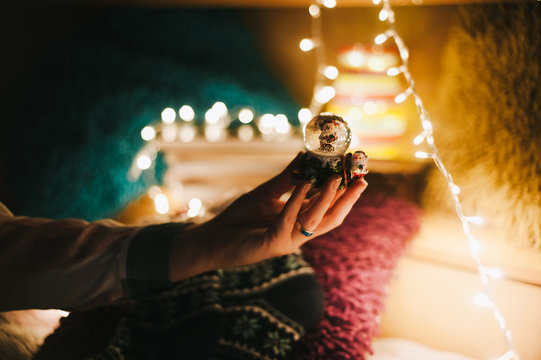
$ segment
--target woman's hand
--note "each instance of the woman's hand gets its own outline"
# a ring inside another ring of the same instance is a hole
[[[309,181],[300,182],[296,187],[291,184],[291,174],[302,154],[299,154],[282,173],[239,198],[216,217],[208,222],[192,226],[185,230],[175,245],[171,259],[171,280],[176,281],[210,270],[254,263],[272,257],[292,253],[309,240],[333,229],[341,224],[367,185],[366,181],[360,180],[349,185],[347,189],[338,189],[341,180],[341,176],[334,176],[328,179],[319,193],[309,199],[305,198],[312,185]],[[287,202],[281,201],[283,194],[293,191]]]

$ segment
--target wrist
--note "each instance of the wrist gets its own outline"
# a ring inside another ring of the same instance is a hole
[[[170,277],[172,282],[177,282],[194,276],[202,273],[220,268],[220,266],[213,261],[213,256],[209,256],[212,252],[212,237],[208,228],[208,223],[191,224],[184,229],[177,237],[173,245],[170,260]]]

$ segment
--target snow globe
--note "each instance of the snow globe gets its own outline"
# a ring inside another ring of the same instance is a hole
[[[301,179],[309,180],[313,182],[313,189],[318,189],[322,187],[328,177],[335,175],[339,175],[343,178],[340,187],[341,189],[345,188],[351,182],[364,177],[367,172],[366,165],[368,158],[364,152],[360,151],[346,154],[351,142],[351,131],[346,121],[340,116],[330,113],[323,113],[314,117],[306,126],[304,133],[304,143],[307,151],[303,156],[298,167],[297,171]]]

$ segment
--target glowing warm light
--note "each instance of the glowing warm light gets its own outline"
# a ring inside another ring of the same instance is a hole
[[[185,124],[179,127],[179,138],[181,142],[187,143],[192,142],[196,135],[196,128],[193,126],[189,124]]]
[[[312,114],[310,110],[307,108],[303,108],[299,110],[298,114],[298,118],[301,123],[301,124],[305,124],[309,122],[312,118]]]
[[[479,278],[481,283],[486,290],[484,294],[476,294],[473,301],[479,306],[489,306],[493,315],[497,321],[504,336],[509,350],[504,354],[498,357],[497,360],[519,360],[519,356],[515,351],[510,329],[508,328],[504,317],[497,306],[487,281],[487,276],[498,278],[502,276],[500,269],[487,269],[482,264],[479,254],[482,249],[482,244],[470,233],[470,223],[481,223],[482,219],[475,217],[467,217],[463,215],[462,205],[458,197],[460,190],[453,182],[451,175],[446,168],[435,145],[432,133],[432,124],[421,100],[414,88],[414,81],[409,71],[408,65],[409,51],[401,37],[396,33],[392,24],[395,22],[393,9],[391,9],[390,0],[373,0],[374,4],[379,4],[383,1],[383,8],[380,13],[380,18],[386,18],[389,26],[386,32],[375,37],[375,44],[382,44],[392,37],[399,52],[402,64],[398,69],[392,68],[386,72],[391,76],[402,73],[409,86],[407,90],[395,98],[396,104],[404,101],[409,95],[413,95],[415,99],[415,104],[419,118],[424,131],[414,139],[414,144],[419,145],[424,139],[432,151],[431,155],[422,151],[417,151],[415,155],[419,158],[432,158],[447,182],[450,191],[453,195],[456,215],[461,219],[464,234],[468,237],[469,249],[473,259],[477,264]],[[423,0],[412,0],[415,5],[421,4]]]
[[[195,211],[199,211],[201,209],[202,205],[202,204],[201,200],[197,198],[194,198],[190,200],[188,204],[189,208],[195,210]]]
[[[210,108],[205,114],[205,119],[206,123],[211,124],[216,124],[219,120],[220,116],[218,112],[213,108]]]
[[[279,134],[286,134],[290,132],[291,127],[286,116],[283,114],[277,114],[275,117],[275,122],[274,127],[275,131]]]
[[[395,67],[392,67],[387,70],[387,75],[390,76],[395,76],[399,74],[400,72],[399,68]]]
[[[379,5],[381,2],[381,0],[372,0],[372,3],[375,5]]]
[[[367,101],[363,106],[363,109],[366,114],[371,115],[375,114],[377,110],[377,106],[375,102],[371,101]]]
[[[218,116],[219,117],[225,116],[228,112],[227,106],[222,102],[216,102],[212,107],[212,108],[216,113]]]
[[[456,195],[460,194],[460,189],[457,185],[453,184],[450,185],[450,189],[452,193],[452,194]]]
[[[419,158],[430,158],[433,157],[429,154],[423,151],[416,151],[415,154],[416,157]]]
[[[324,6],[328,8],[333,8],[337,5],[336,0],[321,0],[320,3]]]
[[[192,121],[195,117],[195,113],[192,107],[188,105],[183,105],[179,110],[179,116],[182,120],[187,121]]]
[[[331,80],[333,80],[337,78],[339,74],[339,73],[338,69],[334,66],[328,66],[324,68],[323,72],[324,76]]]
[[[419,134],[421,135],[416,136],[413,141],[414,144],[417,145],[421,144],[424,139],[425,139],[425,135],[423,134]]]
[[[311,16],[315,18],[319,17],[320,13],[320,7],[318,5],[314,4],[313,4],[309,6],[309,12]]]
[[[239,111],[238,117],[241,123],[246,124],[250,123],[253,119],[254,118],[254,114],[251,109],[246,108],[244,108]]]
[[[198,210],[190,209],[189,209],[187,213],[187,216],[192,218],[198,216],[199,212]]]
[[[166,214],[169,210],[169,202],[167,197],[163,194],[158,194],[154,199],[154,204],[156,212],[160,213],[161,214]]]
[[[154,127],[150,126],[145,126],[141,131],[141,136],[143,140],[149,141],[155,138],[156,134]]]
[[[140,155],[137,159],[137,165],[141,170],[145,170],[151,167],[152,161],[149,156],[145,155]]]
[[[159,186],[155,185],[154,185],[150,187],[147,192],[148,196],[152,199],[156,198],[156,196],[157,196],[162,193],[162,192]]]
[[[389,11],[386,9],[382,9],[379,14],[379,19],[380,21],[384,21],[388,19],[389,17]]]
[[[346,60],[349,65],[356,68],[360,67],[363,65],[365,61],[365,57],[363,53],[355,50],[348,53],[347,56]]]
[[[161,134],[162,138],[165,142],[172,142],[176,139],[177,135],[177,128],[175,124],[169,124],[171,125],[167,125],[163,126]]]
[[[325,86],[320,89],[320,90],[316,92],[315,96],[315,100],[322,104],[324,104],[331,100],[335,95],[336,94],[335,89],[331,86]]]
[[[161,114],[161,117],[164,124],[171,124],[175,121],[176,115],[176,114],[175,110],[169,107],[163,110]]]
[[[313,40],[311,39],[302,39],[300,42],[299,46],[301,50],[306,52],[312,50],[315,46],[315,44]]]
[[[239,139],[243,142],[248,142],[252,140],[254,136],[254,130],[252,126],[248,125],[243,125],[238,128],[237,133]]]
[[[374,41],[377,45],[381,45],[382,44],[390,38],[393,34],[394,33],[390,30],[389,30],[384,33],[380,34],[375,37]]]
[[[262,134],[267,134],[271,133],[274,127],[275,121],[275,116],[271,114],[263,114],[259,120],[259,129]]]
[[[480,293],[479,293],[474,296],[474,303],[478,306],[482,307],[486,307],[490,306],[491,303],[489,298],[484,294]]]

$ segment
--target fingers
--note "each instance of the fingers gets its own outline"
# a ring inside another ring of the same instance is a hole
[[[312,182],[305,181],[297,186],[293,192],[291,196],[284,206],[280,215],[279,220],[277,226],[277,231],[281,232],[285,231],[289,233],[296,223],[298,214],[303,204],[305,197],[312,185]]]
[[[310,208],[303,213],[299,218],[299,222],[305,230],[315,231],[329,208],[335,200],[338,188],[342,180],[341,176],[336,175],[328,179],[324,185],[321,192]]]
[[[348,189],[345,192],[334,204],[328,211],[325,216],[324,225],[318,231],[326,232],[340,225],[348,214],[355,203],[367,187],[368,183],[363,179],[362,180],[358,180],[349,185]]]
[[[300,151],[297,155],[288,165],[282,172],[270,180],[259,186],[258,189],[264,191],[268,194],[273,198],[277,198],[286,192],[291,190],[295,186],[291,184],[291,175],[292,171],[298,167],[298,164],[304,152]]]

